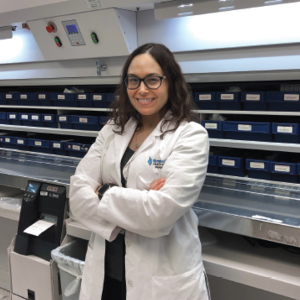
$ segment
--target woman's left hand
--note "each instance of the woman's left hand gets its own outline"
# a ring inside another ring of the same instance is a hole
[[[163,187],[166,180],[165,178],[159,178],[156,182],[152,184],[150,188],[151,190],[155,190],[157,191],[161,189]]]

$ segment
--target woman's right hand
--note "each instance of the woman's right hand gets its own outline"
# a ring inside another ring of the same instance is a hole
[[[166,180],[165,178],[159,178],[158,180],[151,185],[150,190],[154,190],[158,191],[159,190],[163,187]]]

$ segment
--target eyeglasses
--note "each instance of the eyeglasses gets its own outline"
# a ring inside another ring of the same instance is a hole
[[[133,90],[137,89],[140,85],[142,81],[143,81],[147,88],[148,87],[150,89],[157,89],[161,86],[162,82],[162,80],[166,78],[166,76],[150,75],[151,76],[147,76],[144,78],[139,78],[135,76],[129,76],[125,77],[124,82],[127,88]]]

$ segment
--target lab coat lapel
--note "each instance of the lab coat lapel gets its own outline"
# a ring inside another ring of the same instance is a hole
[[[116,134],[114,140],[115,151],[116,163],[116,167],[118,175],[118,178],[121,180],[120,166],[122,158],[136,129],[137,123],[134,119],[131,118],[126,124],[122,135]]]

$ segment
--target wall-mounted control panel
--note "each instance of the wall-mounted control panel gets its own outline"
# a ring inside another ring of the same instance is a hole
[[[62,60],[122,56],[127,56],[137,48],[137,38],[136,13],[131,11],[111,8],[112,9],[103,9],[69,15],[52,17],[50,18],[27,21],[32,33],[43,55],[45,60],[53,60],[55,61]]]
[[[86,45],[84,39],[77,23],[75,19],[74,20],[64,21],[62,21],[63,26],[70,42],[72,46],[77,46]]]

